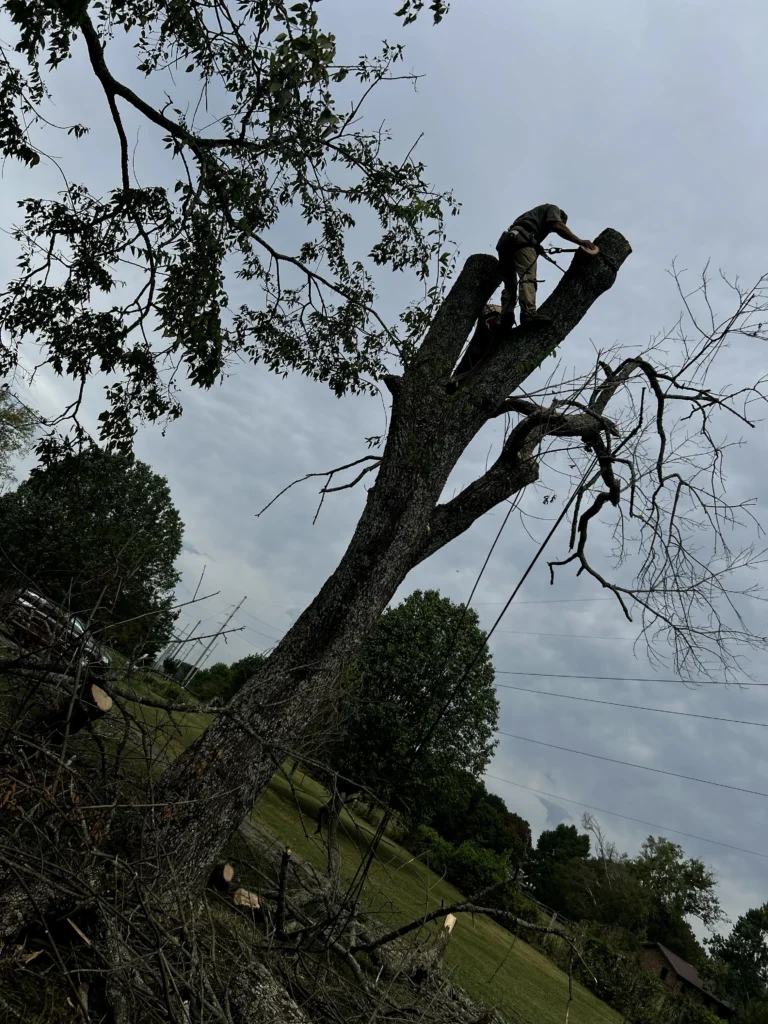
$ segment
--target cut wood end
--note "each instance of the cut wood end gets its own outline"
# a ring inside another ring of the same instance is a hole
[[[443,929],[447,931],[450,935],[455,925],[457,920],[456,916],[452,914],[448,914],[444,921]]]
[[[111,710],[113,704],[113,700],[106,691],[96,684],[92,684],[91,689],[91,693],[93,701],[100,711],[105,713]]]
[[[235,892],[233,897],[235,905],[249,907],[252,909],[260,909],[260,900],[257,894],[243,888],[239,888]]]

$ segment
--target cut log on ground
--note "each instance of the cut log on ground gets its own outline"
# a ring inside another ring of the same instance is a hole
[[[261,901],[258,895],[244,888],[238,888],[235,892],[233,898],[235,905],[245,907],[255,911],[261,909]]]
[[[59,742],[65,735],[72,736],[108,714],[113,706],[113,699],[104,688],[88,679],[85,673],[79,680],[73,677],[51,673],[40,674],[39,683],[31,676],[29,684],[37,689],[34,702],[44,708],[42,715],[22,724],[22,732],[28,731],[37,737],[43,737],[53,742]]]
[[[235,868],[231,863],[222,861],[216,864],[209,877],[208,883],[209,887],[221,892],[228,892],[235,878]]]

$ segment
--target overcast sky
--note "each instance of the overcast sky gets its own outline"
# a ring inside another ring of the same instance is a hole
[[[449,230],[463,254],[492,251],[500,231],[520,212],[543,201],[567,209],[573,231],[590,238],[612,225],[628,237],[634,250],[614,286],[567,341],[569,362],[586,370],[592,344],[641,343],[676,320],[681,302],[666,271],[674,257],[694,272],[706,262],[751,281],[768,269],[764,236],[768,77],[764,55],[768,10],[759,0],[654,2],[602,0],[458,0],[442,25],[434,29],[426,19],[403,32],[382,0],[337,0],[322,5],[348,56],[374,51],[383,37],[407,41],[406,66],[425,75],[416,89],[395,82],[372,103],[371,120],[385,116],[403,155],[423,131],[417,151],[438,187],[454,189],[464,208]],[[234,624],[244,627],[213,655],[225,661],[272,646],[339,562],[366,496],[362,490],[333,495],[313,528],[317,483],[300,484],[260,519],[254,514],[293,478],[350,461],[365,453],[364,437],[382,432],[384,419],[379,398],[336,399],[321,386],[296,377],[284,381],[253,367],[241,369],[209,393],[188,394],[183,418],[166,432],[142,430],[136,452],[166,477],[186,527],[179,598],[189,599],[205,566],[204,592],[218,591],[200,612],[187,612],[181,621],[213,627],[242,596],[248,597]],[[768,687],[742,690],[656,681],[624,683],[501,673],[644,677],[658,675],[633,643],[637,634],[595,584],[565,572],[551,589],[544,563],[530,578],[492,640],[499,684],[768,723]],[[535,834],[562,821],[578,823],[582,810],[572,800],[758,852],[768,851],[767,799],[617,765],[502,736],[487,783],[532,824]],[[501,729],[521,736],[768,793],[763,729],[573,701],[500,688]],[[117,184],[117,155],[102,98],[84,68],[72,63],[60,73],[60,107],[92,127],[93,138],[71,152],[70,176],[103,191]],[[489,627],[566,496],[544,507],[545,487],[527,507],[547,521],[508,527],[475,597],[482,624]],[[397,595],[430,586],[456,600],[465,600],[501,520],[496,512],[414,572]],[[732,916],[768,899],[767,859],[680,837],[687,851],[716,867],[726,908]],[[762,423],[750,433],[748,450],[734,453],[732,485],[742,497],[765,495],[766,426]],[[4,178],[3,227],[13,221],[15,198],[57,188],[55,172],[42,167],[36,176],[7,165]],[[634,854],[652,828],[604,813],[597,816],[617,846]],[[30,400],[45,413],[60,406],[63,385],[42,374]],[[742,339],[733,350],[733,374],[760,373],[763,353]],[[403,280],[382,282],[383,299],[393,317],[414,292]],[[494,436],[489,432],[468,451],[460,479],[481,470]],[[554,286],[558,272],[544,265],[542,293]],[[148,170],[154,161],[151,138],[139,158]],[[752,659],[756,678],[768,681],[768,664]],[[127,55],[115,46],[113,65],[120,70]],[[5,278],[11,271],[8,251],[1,262]],[[540,796],[512,782],[551,794]]]

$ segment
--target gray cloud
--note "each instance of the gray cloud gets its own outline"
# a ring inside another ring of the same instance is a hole
[[[396,84],[372,97],[371,120],[385,116],[403,154],[424,130],[418,151],[439,187],[453,186],[465,206],[450,231],[464,253],[492,250],[500,230],[525,207],[548,200],[566,207],[575,231],[591,236],[610,224],[625,233],[635,248],[614,289],[598,303],[564,346],[564,364],[583,370],[592,362],[592,345],[641,344],[677,319],[681,303],[665,270],[675,256],[694,274],[711,258],[714,277],[720,267],[749,281],[765,271],[763,234],[768,73],[762,53],[768,10],[756,0],[733,6],[596,0],[572,6],[556,0],[490,0],[482,5],[458,1],[439,30],[424,22],[408,29],[406,65],[426,73],[414,92]],[[213,655],[227,660],[273,645],[319,588],[342,554],[364,502],[364,490],[346,491],[329,500],[314,528],[318,481],[299,484],[259,519],[255,514],[290,480],[359,457],[365,436],[383,432],[384,412],[378,399],[336,399],[321,387],[298,377],[283,381],[246,366],[210,393],[187,395],[184,418],[167,432],[141,431],[137,453],[167,477],[186,525],[181,599],[190,599],[205,565],[203,593],[217,592],[199,608],[186,608],[181,622],[215,625],[244,594],[249,597],[236,621],[243,628]],[[763,730],[546,697],[500,688],[501,729],[558,745],[768,792]],[[502,737],[490,771],[493,776],[676,829],[759,851],[768,849],[766,799],[607,763]],[[492,638],[498,670],[572,675],[669,676],[651,665],[642,646],[632,647],[638,631],[595,584],[564,569],[552,589],[542,562]],[[594,681],[499,675],[499,681],[541,690],[768,722],[768,689],[685,688],[680,684]],[[499,510],[412,573],[397,598],[417,587],[435,587],[454,600],[465,600],[503,517]],[[104,190],[116,182],[117,158],[101,99],[74,65],[59,72],[67,100],[108,142],[88,149],[61,142],[78,161],[77,173]],[[765,861],[696,840],[680,839],[687,850],[717,867],[724,901],[732,917],[766,898]],[[489,628],[536,547],[516,519],[508,527],[475,597],[482,624]],[[354,56],[397,34],[387,8],[333,0],[327,14],[341,17],[340,45]],[[754,471],[767,456],[764,425],[752,430],[731,425],[732,437],[750,433],[748,448],[729,452],[729,493],[766,500],[764,477]],[[563,820],[578,822],[582,809],[489,778],[488,784],[539,831]],[[35,177],[8,166],[1,209],[5,227],[15,215],[14,199],[32,189],[52,192],[60,185],[55,172],[44,168]],[[726,387],[762,374],[765,354],[749,339],[740,339],[715,385]],[[448,486],[449,493],[480,472],[501,428],[496,424],[475,440]],[[567,492],[554,474],[522,506],[530,516],[555,517]],[[634,854],[650,828],[604,814],[600,821],[619,846]],[[381,307],[393,316],[414,293],[411,283],[394,274],[380,279]],[[64,383],[40,374],[31,397],[40,408],[53,409],[61,400]],[[153,139],[142,137],[142,181],[151,180]],[[755,655],[749,663],[757,678],[768,681],[766,658]],[[550,523],[526,519],[534,537],[542,537]],[[557,271],[546,266],[544,293],[556,283]],[[87,415],[98,413],[98,396],[88,398]],[[559,494],[555,507],[540,502],[547,492]],[[566,540],[558,535],[551,550],[562,554]],[[2,256],[2,273],[11,274],[9,252]],[[716,286],[725,311],[727,288]]]

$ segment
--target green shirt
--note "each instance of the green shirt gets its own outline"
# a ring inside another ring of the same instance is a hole
[[[564,220],[564,211],[554,204],[543,204],[537,206],[518,217],[509,228],[510,232],[516,231],[523,241],[540,244],[551,231],[556,223]]]

